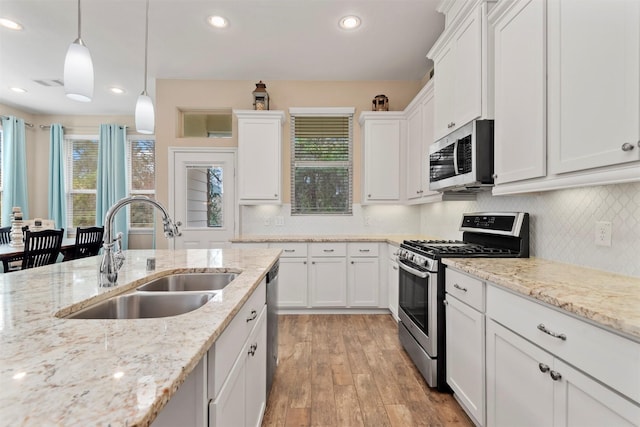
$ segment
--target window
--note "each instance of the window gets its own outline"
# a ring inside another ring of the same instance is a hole
[[[131,174],[129,190],[130,195],[141,195],[154,198],[155,194],[155,140],[147,138],[136,138],[132,137],[128,139],[128,144],[129,170]],[[153,228],[154,222],[154,208],[148,204],[135,203],[130,205],[130,217],[129,226],[133,229],[145,229]]]
[[[290,109],[291,121],[291,171],[291,215],[318,214],[352,214],[352,194],[353,108],[308,109],[304,108]]]
[[[66,169],[67,179],[67,223],[69,231],[73,233],[78,226],[91,226],[96,224],[96,183],[98,159],[98,136],[79,137],[66,137],[67,165]]]
[[[3,181],[2,164],[3,160],[2,153],[3,130],[1,125],[0,128],[0,222],[1,224],[1,219],[3,194],[3,187],[4,183]]]
[[[78,226],[88,226],[95,225],[96,221],[95,208],[96,210],[98,155],[98,136],[67,136],[66,140],[67,162],[67,219],[68,229],[73,233]],[[151,198],[155,197],[155,139],[131,137],[127,141],[127,158],[129,175],[128,179],[129,195],[143,195]],[[146,204],[131,204],[129,211],[129,223],[130,229],[151,229],[154,224],[153,208]]]

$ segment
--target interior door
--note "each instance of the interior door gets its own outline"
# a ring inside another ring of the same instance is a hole
[[[170,169],[173,175],[170,180],[170,193],[173,217],[180,225],[181,236],[171,240],[175,249],[210,248],[229,247],[236,230],[237,208],[235,197],[235,149],[170,149]]]

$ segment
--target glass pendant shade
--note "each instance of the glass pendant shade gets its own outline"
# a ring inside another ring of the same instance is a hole
[[[81,39],[76,39],[69,47],[66,55],[64,67],[64,84],[66,96],[74,100],[84,102],[90,102],[93,96],[94,78],[94,73],[92,61],[90,53],[88,49],[84,44]]]
[[[155,122],[154,107],[152,99],[148,96],[146,92],[142,92],[138,97],[135,110],[135,123],[137,132],[143,134],[153,134],[154,132]]]

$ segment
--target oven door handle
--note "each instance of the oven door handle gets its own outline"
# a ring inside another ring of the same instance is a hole
[[[428,277],[428,272],[419,271],[419,270],[410,267],[403,263],[402,260],[398,260],[398,264],[401,269],[411,274],[420,278],[424,279]]]

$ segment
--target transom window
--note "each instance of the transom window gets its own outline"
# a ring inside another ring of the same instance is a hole
[[[353,126],[353,108],[292,108],[290,110],[291,122],[291,215],[320,214],[352,214]]]

